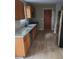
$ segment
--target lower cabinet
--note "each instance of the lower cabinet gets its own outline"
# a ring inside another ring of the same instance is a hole
[[[37,28],[35,26],[31,32],[33,33],[31,33],[33,41],[34,40],[35,40],[37,33]]]
[[[29,33],[25,35],[24,38],[20,37],[16,38],[15,51],[16,58],[17,57],[23,57],[27,56],[28,52],[29,52],[30,44],[30,34]]]
[[[16,41],[15,46],[15,56],[18,57],[23,57],[27,56],[29,52],[29,48],[31,47],[32,40],[35,40],[37,33],[37,29],[38,28],[34,27],[31,32],[27,34],[23,37],[19,36],[18,38],[17,36],[15,43]]]
[[[29,52],[30,44],[31,44],[30,41],[30,34],[29,33],[24,37],[24,41],[25,53],[26,57],[27,56]]]
[[[17,37],[15,43],[15,56],[17,57],[21,57],[25,56],[25,52],[23,39],[22,37]]]

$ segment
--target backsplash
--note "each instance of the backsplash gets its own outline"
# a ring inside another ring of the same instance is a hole
[[[16,31],[21,28],[24,27],[26,23],[27,23],[29,22],[25,19],[21,19],[23,20],[19,20],[15,21],[15,31]]]

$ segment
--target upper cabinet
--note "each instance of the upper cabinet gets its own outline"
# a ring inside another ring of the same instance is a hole
[[[25,18],[24,13],[24,3],[20,0],[15,0],[15,19],[17,20],[24,19]]]
[[[34,17],[34,8],[31,6],[26,6],[25,4],[25,18],[30,18]]]

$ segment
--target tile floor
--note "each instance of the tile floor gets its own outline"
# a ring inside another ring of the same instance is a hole
[[[54,32],[48,31],[39,31],[37,36],[35,40],[34,40],[30,49],[30,51],[27,57],[23,58],[19,57],[16,57],[16,59],[63,59],[63,48],[59,48],[56,43],[56,34],[52,33]]]

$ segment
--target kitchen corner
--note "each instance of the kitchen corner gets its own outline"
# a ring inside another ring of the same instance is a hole
[[[24,22],[28,20],[23,20],[25,19],[21,20],[20,20],[16,23],[18,23],[17,27],[18,25],[20,26],[14,29],[16,29],[15,32],[16,46],[15,51],[16,49],[16,54],[15,52],[16,56],[18,56],[23,57],[24,55],[24,57],[27,56],[28,53],[31,46],[32,42],[35,38],[37,34],[37,27],[36,29],[37,25],[38,24],[27,24],[29,25],[25,26],[26,23]]]

